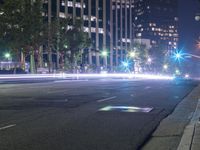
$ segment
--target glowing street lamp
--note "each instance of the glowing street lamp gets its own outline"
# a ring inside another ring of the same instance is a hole
[[[101,55],[103,58],[104,65],[105,65],[107,69],[107,60],[108,52],[105,50],[104,49],[101,53]]]
[[[180,74],[180,70],[176,69],[175,72],[178,76]]]
[[[127,62],[122,62],[123,66],[127,68],[128,66],[129,68],[129,63]]]
[[[168,65],[166,63],[163,67],[164,70],[167,70],[168,69]]]
[[[9,59],[11,57],[10,53],[6,53],[5,56],[5,58]]]
[[[66,44],[64,44],[64,48],[66,48],[67,50],[68,46],[67,44]]]
[[[173,58],[176,60],[180,61],[182,58],[183,60],[183,56],[186,54],[181,52],[183,51],[177,51],[175,52],[174,53]]]
[[[192,57],[200,59],[200,56],[198,55],[191,54],[189,53],[182,53],[181,51],[179,52],[174,53],[174,58],[177,60],[183,59],[185,57]]]
[[[153,62],[152,61],[151,57],[150,59],[149,57],[147,61],[149,62],[147,63],[149,63]]]
[[[175,57],[178,59],[182,58],[181,57],[181,55],[182,54],[179,53],[175,54]]]
[[[101,55],[105,57],[109,56],[108,55],[108,52],[106,51],[102,51]]]
[[[196,15],[198,16],[195,16],[195,20],[198,21],[200,21],[200,15]]]
[[[132,50],[129,54],[130,57],[134,58],[136,55],[137,54],[133,51]]]

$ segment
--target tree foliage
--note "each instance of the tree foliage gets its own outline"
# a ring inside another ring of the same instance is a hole
[[[146,64],[149,54],[148,55],[148,50],[146,44],[140,43],[138,42],[134,42],[134,49],[133,47],[135,54],[135,59],[139,62],[140,66],[144,66]]]
[[[70,62],[73,64],[77,55],[79,54],[81,50],[90,46],[91,44],[91,40],[89,38],[88,33],[84,32],[83,28],[82,27],[82,21],[80,20],[76,20],[75,24],[71,27],[73,28],[68,29],[64,36],[66,37],[66,41],[63,42],[67,42],[62,45],[67,44],[67,48],[70,52],[71,53],[70,58]]]
[[[5,47],[9,48],[15,51],[18,50],[22,50],[28,55],[32,56],[39,48],[39,46],[44,45],[49,48],[49,46],[52,50],[59,51],[64,51],[69,53],[69,59],[72,65],[74,64],[77,56],[81,49],[88,47],[91,43],[89,38],[88,33],[84,32],[83,28],[82,21],[78,19],[72,23],[72,20],[68,19],[52,18],[51,25],[44,21],[44,17],[42,15],[43,10],[42,5],[42,0],[6,0],[0,7],[0,41],[1,45],[5,45]]]
[[[34,0],[36,1],[28,0],[6,0],[5,2],[0,9],[3,13],[0,17],[1,22],[0,23],[0,38],[2,42],[3,42],[9,47],[13,49],[19,48],[23,48],[27,50],[29,50],[32,48],[37,48],[42,42],[42,33],[43,27],[42,20],[42,16],[41,12],[42,8],[42,4],[40,0]]]

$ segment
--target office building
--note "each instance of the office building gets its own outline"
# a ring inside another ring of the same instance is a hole
[[[154,48],[159,47],[163,47],[169,52],[174,51],[172,50],[177,49],[178,45],[178,41],[179,37],[178,32],[178,1],[176,0],[134,0],[134,20],[135,34],[136,38],[146,39],[150,39],[152,47]]]

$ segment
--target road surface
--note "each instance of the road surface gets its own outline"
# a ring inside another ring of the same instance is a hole
[[[172,112],[180,101],[191,92],[198,83],[190,82],[182,82],[178,83],[173,81],[139,80],[114,80],[103,79],[99,80],[84,80],[76,81],[64,80],[35,83],[18,83],[0,84],[0,150],[135,150],[140,148],[159,124],[159,122]]]

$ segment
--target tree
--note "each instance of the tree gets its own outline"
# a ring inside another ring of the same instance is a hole
[[[135,61],[135,62],[138,66],[136,67],[142,67],[140,68],[144,69],[147,62],[149,56],[148,54],[148,50],[146,44],[141,43],[137,42],[134,42],[133,46],[135,47],[132,48],[132,52],[134,52],[134,56],[132,56]]]
[[[72,68],[70,69],[74,69],[76,67],[77,63],[77,57],[79,53],[80,53],[82,49],[89,47],[91,45],[91,41],[89,37],[88,33],[84,32],[83,28],[82,27],[82,21],[77,19],[71,29],[66,30],[65,34],[62,35],[66,37],[66,39],[61,42],[62,45],[65,50],[70,52],[69,59],[70,63]]]
[[[35,52],[43,42],[43,37],[42,30],[43,32],[43,27],[42,6],[42,1],[40,0],[10,0],[6,0],[5,2],[0,9],[1,10],[0,12],[4,12],[0,16],[1,23],[0,24],[0,40],[4,43],[6,43],[7,47],[8,47],[14,51],[20,50],[28,55],[30,55],[30,65],[31,73],[35,73],[35,63],[34,54]]]
[[[162,45],[158,45],[157,47],[152,47],[149,51],[150,56],[151,56],[154,61],[153,62],[154,70],[159,71],[161,71],[163,67],[164,64],[168,64],[169,59],[168,61],[167,58],[168,57],[165,57],[167,54],[166,48]]]

